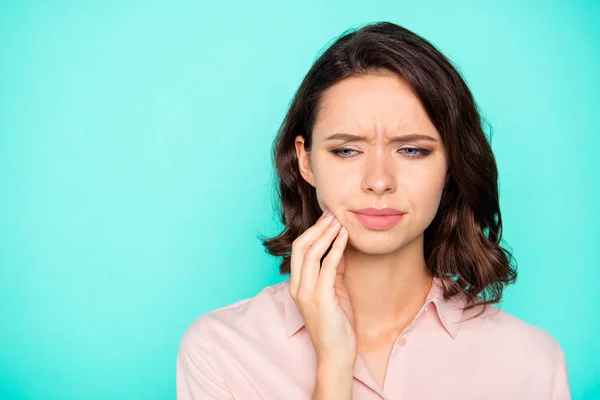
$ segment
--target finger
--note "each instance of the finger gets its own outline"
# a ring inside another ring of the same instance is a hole
[[[342,229],[338,234],[334,241],[330,251],[323,261],[323,264],[318,277],[318,281],[316,290],[322,295],[331,290],[334,289],[339,266],[342,259],[344,250],[348,240],[348,234],[346,229]],[[342,270],[343,266],[341,266]]]
[[[298,288],[301,276],[300,274],[305,253],[316,240],[318,239],[328,226],[331,221],[332,215],[322,215],[318,221],[295,240],[292,244],[292,249],[290,263],[290,292],[293,298],[297,295]]]
[[[327,228],[323,234],[313,244],[306,252],[304,258],[302,268],[300,274],[301,275],[298,290],[298,297],[303,296],[311,296],[315,289],[318,279],[321,266],[321,260],[325,252],[330,246],[340,228],[340,223],[335,219]]]

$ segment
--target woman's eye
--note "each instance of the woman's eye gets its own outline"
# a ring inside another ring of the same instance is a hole
[[[334,150],[336,154],[342,157],[343,158],[347,158],[352,156],[355,154],[342,154],[342,152],[351,152],[356,150],[341,148],[343,149],[340,149]]]
[[[432,152],[429,150],[418,148],[403,148],[398,151],[405,151],[406,156],[409,158],[420,158],[426,156]],[[348,154],[348,152],[356,152],[356,150],[345,148],[338,148],[340,149],[335,149],[330,152],[335,155],[344,159],[351,158],[357,154]]]
[[[431,152],[425,149],[415,148],[404,148],[399,150],[406,150],[407,152],[406,154],[411,158],[419,158],[427,155]]]

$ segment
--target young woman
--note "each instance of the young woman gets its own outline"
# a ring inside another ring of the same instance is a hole
[[[545,331],[511,316],[492,304],[499,302],[505,286],[515,282],[516,270],[511,253],[500,246],[502,226],[497,183],[497,167],[472,94],[450,61],[425,39],[398,25],[386,22],[366,26],[343,35],[315,62],[297,91],[274,145],[274,160],[279,179],[283,233],[263,243],[271,254],[282,257],[280,274],[291,274],[287,281],[265,288],[253,298],[245,299],[201,316],[184,333],[177,360],[177,399],[329,399],[448,399],[567,400],[570,396],[564,353],[555,339]]]

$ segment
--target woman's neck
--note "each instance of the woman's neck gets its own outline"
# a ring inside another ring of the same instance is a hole
[[[422,236],[396,252],[384,255],[365,254],[349,246],[345,250],[344,256],[345,262],[345,269],[343,280],[352,304],[356,335],[367,340],[377,340],[387,338],[393,340],[416,315],[424,303],[431,287],[433,278],[427,271],[423,254]]]

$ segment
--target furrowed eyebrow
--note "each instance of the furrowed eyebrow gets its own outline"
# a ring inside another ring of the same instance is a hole
[[[406,135],[396,136],[390,138],[391,142],[397,143],[402,143],[414,141],[427,141],[438,142],[435,138],[425,135],[419,134],[410,134]],[[337,140],[352,141],[365,141],[367,138],[364,136],[360,136],[347,133],[336,133],[327,137],[326,137],[325,141]]]

